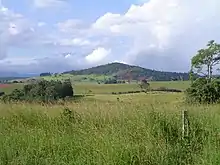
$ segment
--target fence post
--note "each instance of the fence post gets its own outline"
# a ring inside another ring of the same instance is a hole
[[[183,138],[188,137],[189,133],[189,126],[188,111],[187,110],[183,110],[182,113],[182,139],[185,139]]]

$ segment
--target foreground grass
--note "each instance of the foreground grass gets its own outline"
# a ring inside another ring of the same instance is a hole
[[[219,133],[220,129],[220,114],[218,105],[212,106],[194,106],[190,107],[180,103],[182,95],[178,94],[153,94],[151,95],[126,95],[117,102],[114,95],[108,100],[101,95],[87,98],[81,102],[73,103],[69,103],[63,106],[59,105],[43,106],[31,104],[8,105],[4,104],[0,104],[0,164],[27,165],[33,164],[58,165],[74,164],[79,165],[103,165],[127,165],[131,164],[142,165],[162,165],[193,164],[220,164],[220,137]],[[181,110],[188,109],[190,113],[190,135],[188,139],[181,141]],[[65,108],[73,112],[63,114]]]

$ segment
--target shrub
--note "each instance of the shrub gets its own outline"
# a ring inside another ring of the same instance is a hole
[[[147,92],[144,90],[140,91],[134,91],[120,92],[116,93],[118,92],[112,92],[113,95],[128,94],[132,94],[136,93]]]
[[[15,80],[13,81],[11,82],[13,83],[19,83],[19,81]]]
[[[191,87],[186,90],[187,102],[207,103],[210,104],[210,103],[214,103],[219,102],[220,98],[220,82],[218,79],[214,79],[211,81],[207,81],[207,79],[205,78],[197,78],[191,85]]]
[[[5,92],[0,92],[0,96],[6,95],[5,94]]]
[[[3,100],[6,101],[33,101],[48,102],[66,98],[67,97],[72,97],[73,95],[73,89],[70,81],[69,80],[63,81],[65,82],[57,81],[50,81],[43,80],[30,84],[28,84],[23,87],[23,89],[17,90],[19,89],[15,89],[11,94],[5,95],[4,94]]]
[[[141,80],[141,84],[140,82],[139,86],[141,89],[142,90],[149,91],[150,89],[150,84],[146,81],[148,80],[143,79],[145,80]]]
[[[51,73],[47,72],[49,73],[42,73],[41,72],[40,77],[45,76],[51,76],[53,74]]]
[[[117,84],[118,83],[116,79],[107,79],[109,80],[105,80],[104,84]]]

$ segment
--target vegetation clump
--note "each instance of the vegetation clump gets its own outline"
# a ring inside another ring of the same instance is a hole
[[[0,96],[6,95],[5,94],[5,92],[1,92],[0,90]]]
[[[42,73],[41,72],[40,77],[48,76],[52,76],[52,73],[48,72],[44,73]]]
[[[148,81],[144,79],[144,81],[143,79],[139,85],[142,91],[143,90],[149,91],[150,89],[150,84],[147,82]]]
[[[40,80],[40,81],[33,83],[25,85],[24,85],[23,89],[16,89],[11,92],[13,93],[8,94],[3,96],[3,99],[5,102],[10,101],[32,101],[49,102],[54,101],[68,97],[72,97],[74,93],[73,90],[72,84],[71,84],[70,80],[65,80],[64,82],[58,81],[52,81]]]
[[[158,87],[160,88],[152,89],[150,90],[152,91],[165,92],[173,92],[180,93],[183,91],[179,89],[170,88],[162,87]]]
[[[218,79],[213,76],[213,72],[214,68],[220,61],[220,44],[214,43],[216,42],[212,40],[207,44],[207,48],[206,49],[202,49],[198,51],[197,55],[194,56],[191,61],[191,72],[190,70],[191,76],[191,86],[186,91],[187,97],[187,101],[193,103],[195,102],[200,103],[206,103],[210,104],[211,103],[215,103],[220,101],[220,83],[219,79]],[[194,78],[195,73],[202,75],[202,77],[198,78]]]

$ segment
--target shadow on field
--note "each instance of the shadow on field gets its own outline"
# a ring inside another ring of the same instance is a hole
[[[112,92],[113,95],[130,94],[141,93],[156,92],[160,92],[175,93],[179,93],[183,92],[182,90],[170,88],[163,87],[159,87],[161,88],[157,88],[148,90],[141,90],[133,91],[119,92]]]

